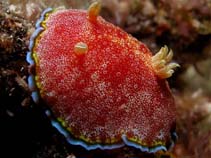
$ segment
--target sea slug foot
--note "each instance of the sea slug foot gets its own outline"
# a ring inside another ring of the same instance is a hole
[[[180,67],[178,66],[180,65],[174,62],[171,62],[171,61],[173,57],[173,52],[170,48],[170,51],[167,46],[165,46],[161,48],[159,52],[152,57],[152,66],[155,72],[158,76],[159,78],[164,79],[171,77],[174,72],[174,70],[176,67]]]

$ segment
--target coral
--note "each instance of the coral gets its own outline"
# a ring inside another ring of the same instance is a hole
[[[211,152],[211,139],[210,141],[211,133],[211,101],[209,95],[203,94],[205,93],[201,90],[198,90],[194,91],[185,91],[185,92],[181,94],[175,93],[177,108],[177,128],[178,126],[179,139],[177,144],[174,149],[174,152],[175,156],[179,158],[183,156],[191,157],[196,158],[200,157],[207,158],[210,156]]]

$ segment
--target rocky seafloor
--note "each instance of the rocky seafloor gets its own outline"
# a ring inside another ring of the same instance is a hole
[[[178,139],[173,149],[167,154],[148,154],[132,148],[126,147],[120,149],[104,151],[99,150],[87,151],[77,146],[71,146],[59,132],[51,126],[50,122],[45,115],[42,105],[37,105],[32,101],[30,92],[27,84],[28,70],[28,65],[26,61],[26,53],[28,49],[29,40],[30,36],[34,30],[35,23],[44,9],[48,7],[60,8],[87,8],[92,1],[90,0],[63,0],[59,1],[53,0],[4,0],[0,2],[0,126],[0,157],[10,158],[11,157],[44,158],[150,158],[156,157],[187,158],[208,158],[211,154],[211,0],[191,0],[187,1],[171,0],[102,0],[102,6],[101,15],[109,21],[119,26],[126,31],[145,43],[153,52],[157,52],[162,45],[168,45],[174,52],[174,58],[181,66],[170,79],[168,79],[172,92],[175,98],[177,113],[177,127]]]

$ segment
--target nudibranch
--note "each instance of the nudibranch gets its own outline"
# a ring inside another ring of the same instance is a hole
[[[27,54],[27,60],[32,70],[28,80],[30,89],[32,90],[32,97],[37,104],[41,100],[47,104],[50,109],[45,112],[52,119],[52,125],[58,129],[67,139],[70,144],[82,146],[88,150],[95,149],[112,149],[121,147],[125,145],[134,147],[146,152],[155,152],[161,150],[166,151],[173,143],[176,136],[175,131],[175,103],[166,79],[171,76],[178,64],[171,62],[174,53],[164,45],[159,52],[153,56],[149,49],[144,44],[125,32],[121,29],[106,21],[99,15],[100,9],[100,2],[95,2],[89,7],[88,11],[72,9],[70,10],[53,9],[49,8],[42,13],[41,17],[36,24],[36,29],[30,40],[29,52]]]

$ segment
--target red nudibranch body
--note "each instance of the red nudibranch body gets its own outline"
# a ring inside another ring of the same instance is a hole
[[[29,85],[33,92],[32,96],[36,103],[41,99],[47,104],[50,110],[46,112],[49,116],[53,115],[57,119],[52,119],[52,123],[67,139],[69,143],[82,146],[88,150],[97,148],[104,149],[111,149],[121,147],[125,145],[132,146],[147,152],[155,152],[159,150],[167,150],[172,144],[172,140],[175,136],[175,107],[174,100],[165,78],[169,77],[173,74],[173,69],[179,65],[175,63],[170,63],[173,55],[172,51],[168,51],[167,47],[163,47],[154,57],[148,48],[141,42],[137,40],[119,28],[105,21],[102,17],[98,16],[100,5],[97,1],[91,5],[88,11],[78,10],[57,10],[47,9],[42,15],[36,26],[36,30],[31,39],[27,61],[32,65],[35,70],[29,77]]]

